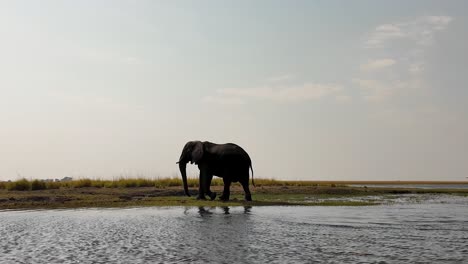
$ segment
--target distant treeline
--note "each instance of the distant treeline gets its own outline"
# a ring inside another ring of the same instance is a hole
[[[4,182],[0,182],[0,189],[3,189],[15,191],[23,191],[40,190],[66,188],[84,188],[88,187],[105,188],[122,188],[145,187],[165,188],[175,186],[182,186],[182,178],[158,178],[154,179],[142,178],[121,178],[112,180],[92,179],[82,179],[66,181],[48,181],[36,179],[30,180],[24,178],[14,181]],[[335,187],[334,184],[326,184],[309,181],[284,181],[272,179],[255,179],[255,183],[257,187],[264,186],[316,186],[323,185]],[[198,187],[199,183],[198,178],[189,178],[188,183],[189,187]],[[214,178],[212,181],[212,186],[224,186],[223,182],[221,178]]]

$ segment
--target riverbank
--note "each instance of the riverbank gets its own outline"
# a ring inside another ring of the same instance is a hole
[[[314,206],[318,205],[327,206],[355,206],[378,205],[387,199],[394,199],[399,195],[416,194],[443,194],[468,196],[468,189],[456,188],[458,189],[440,188],[427,189],[408,188],[402,183],[397,187],[351,187],[346,185],[356,183],[344,182],[284,182],[276,181],[276,184],[262,184],[260,180],[256,187],[251,187],[253,202],[243,202],[243,190],[237,183],[231,187],[231,201],[223,202],[218,200],[212,201],[200,201],[195,199],[197,189],[194,185],[190,189],[192,197],[185,197],[181,186],[153,187],[123,187],[117,188],[95,187],[60,187],[56,189],[27,190],[23,191],[0,189],[0,210],[11,209],[43,209],[66,208],[105,207],[163,206],[252,206],[293,205]],[[211,189],[220,195],[222,191],[222,186],[215,184]],[[436,184],[468,184],[466,183],[441,183]],[[411,182],[412,186],[418,182]],[[358,182],[363,185],[367,182]]]

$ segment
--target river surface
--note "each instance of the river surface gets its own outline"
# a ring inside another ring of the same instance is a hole
[[[181,262],[204,263],[468,263],[468,197],[444,196],[433,195],[414,203],[397,203],[389,205],[354,207],[233,207],[189,207],[106,209],[53,210],[31,211],[0,211],[0,263],[177,263]]]
[[[348,186],[355,187],[365,187],[363,186],[372,187],[393,188],[406,188],[427,189],[468,189],[468,184],[351,184]]]

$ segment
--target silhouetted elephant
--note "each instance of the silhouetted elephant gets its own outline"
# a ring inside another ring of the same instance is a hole
[[[252,172],[252,183],[254,186],[252,165],[251,160],[247,152],[237,145],[232,143],[222,144],[215,144],[210,142],[190,141],[184,146],[178,163],[183,181],[185,194],[189,197],[186,172],[186,164],[189,162],[197,164],[200,171],[199,180],[199,193],[197,199],[205,199],[205,193],[213,200],[216,198],[216,192],[211,192],[210,187],[213,176],[217,176],[223,178],[224,186],[224,190],[220,200],[229,201],[230,191],[230,186],[232,182],[239,182],[243,187],[245,194],[245,200],[250,201],[252,200],[249,188],[249,167]]]

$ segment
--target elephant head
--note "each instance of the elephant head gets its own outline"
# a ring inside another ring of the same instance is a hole
[[[199,141],[191,141],[187,143],[186,144],[183,149],[180,157],[178,162],[180,171],[182,176],[184,188],[184,191],[187,196],[190,196],[188,189],[186,170],[186,165],[189,161],[192,165],[193,163],[198,164],[201,159],[202,159],[204,150],[203,149],[203,143]]]

